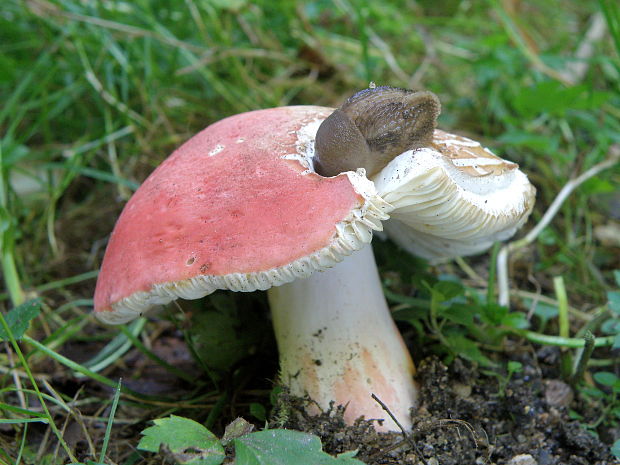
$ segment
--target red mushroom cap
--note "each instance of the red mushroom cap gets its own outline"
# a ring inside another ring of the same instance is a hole
[[[109,323],[122,323],[136,317],[154,305],[166,303],[179,297],[199,298],[221,288],[242,291],[264,289],[310,275],[313,271],[331,266],[371,240],[371,229],[380,229],[389,206],[376,195],[372,184],[363,176],[350,172],[329,178],[321,177],[310,170],[303,157],[312,156],[314,134],[319,124],[333,110],[321,107],[299,106],[255,111],[234,116],[211,125],[181,146],[152,173],[127,203],[112,232],[99,275],[95,295],[95,312],[100,319]]]

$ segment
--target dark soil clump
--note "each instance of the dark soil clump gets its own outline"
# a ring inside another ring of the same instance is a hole
[[[396,464],[429,465],[609,465],[617,463],[610,454],[608,446],[577,422],[569,418],[567,405],[572,399],[570,388],[560,381],[544,379],[538,366],[527,355],[521,360],[524,370],[501,386],[497,379],[480,373],[477,369],[457,359],[449,368],[434,357],[423,360],[419,365],[418,374],[421,390],[420,406],[413,419],[413,430],[406,440],[402,434],[382,434],[375,432],[372,421],[360,420],[352,427],[346,427],[342,418],[342,408],[335,408],[330,412],[312,417],[302,413],[303,400],[284,398],[285,407],[277,411],[275,424],[313,433],[320,437],[327,452],[335,454],[358,448],[357,458],[370,465]]]

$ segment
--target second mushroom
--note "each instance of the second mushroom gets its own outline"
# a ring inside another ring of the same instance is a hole
[[[181,146],[149,176],[126,205],[110,238],[97,283],[95,295],[95,314],[105,323],[125,323],[154,307],[178,298],[195,299],[221,289],[236,291],[267,290],[280,357],[280,379],[295,395],[308,396],[323,410],[331,403],[346,405],[345,418],[350,424],[358,417],[385,419],[379,429],[396,430],[396,426],[370,396],[376,393],[406,428],[411,426],[409,411],[418,404],[413,361],[389,313],[370,245],[373,234],[387,220],[387,233],[408,250],[431,260],[481,252],[495,241],[508,238],[525,222],[533,206],[535,191],[518,166],[497,157],[476,142],[435,129],[440,103],[432,93],[381,87],[361,91],[336,110],[313,106],[283,107],[235,115],[211,125]]]

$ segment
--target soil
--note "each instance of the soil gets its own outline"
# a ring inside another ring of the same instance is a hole
[[[372,422],[361,419],[352,427],[346,427],[342,419],[342,407],[312,418],[302,413],[304,400],[285,397],[276,414],[271,426],[284,426],[316,434],[322,439],[325,450],[333,454],[358,449],[357,457],[369,465],[397,464],[426,465],[605,465],[617,463],[609,452],[609,447],[577,421],[570,419],[568,407],[573,398],[571,387],[556,379],[547,379],[543,359],[549,357],[547,348],[536,354],[523,354],[519,360],[523,365],[523,372],[512,376],[501,393],[497,379],[481,374],[479,370],[458,359],[448,367],[435,357],[427,358],[419,364],[417,377],[421,388],[421,405],[413,417],[414,428],[410,434],[377,434],[372,426]]]

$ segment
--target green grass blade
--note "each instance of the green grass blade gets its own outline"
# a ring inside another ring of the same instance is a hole
[[[80,364],[79,364],[48,348],[44,345],[24,334],[23,341],[33,346],[38,350],[72,370],[110,387],[116,388],[117,382],[86,368]],[[153,401],[167,401],[167,399],[157,396],[140,393],[123,385],[121,389],[122,392],[130,395],[139,399],[143,399]]]
[[[122,382],[120,378],[119,380],[115,392],[107,424],[100,456],[100,462],[104,463],[105,458],[110,438],[115,415],[118,404],[120,398],[121,386]]]

